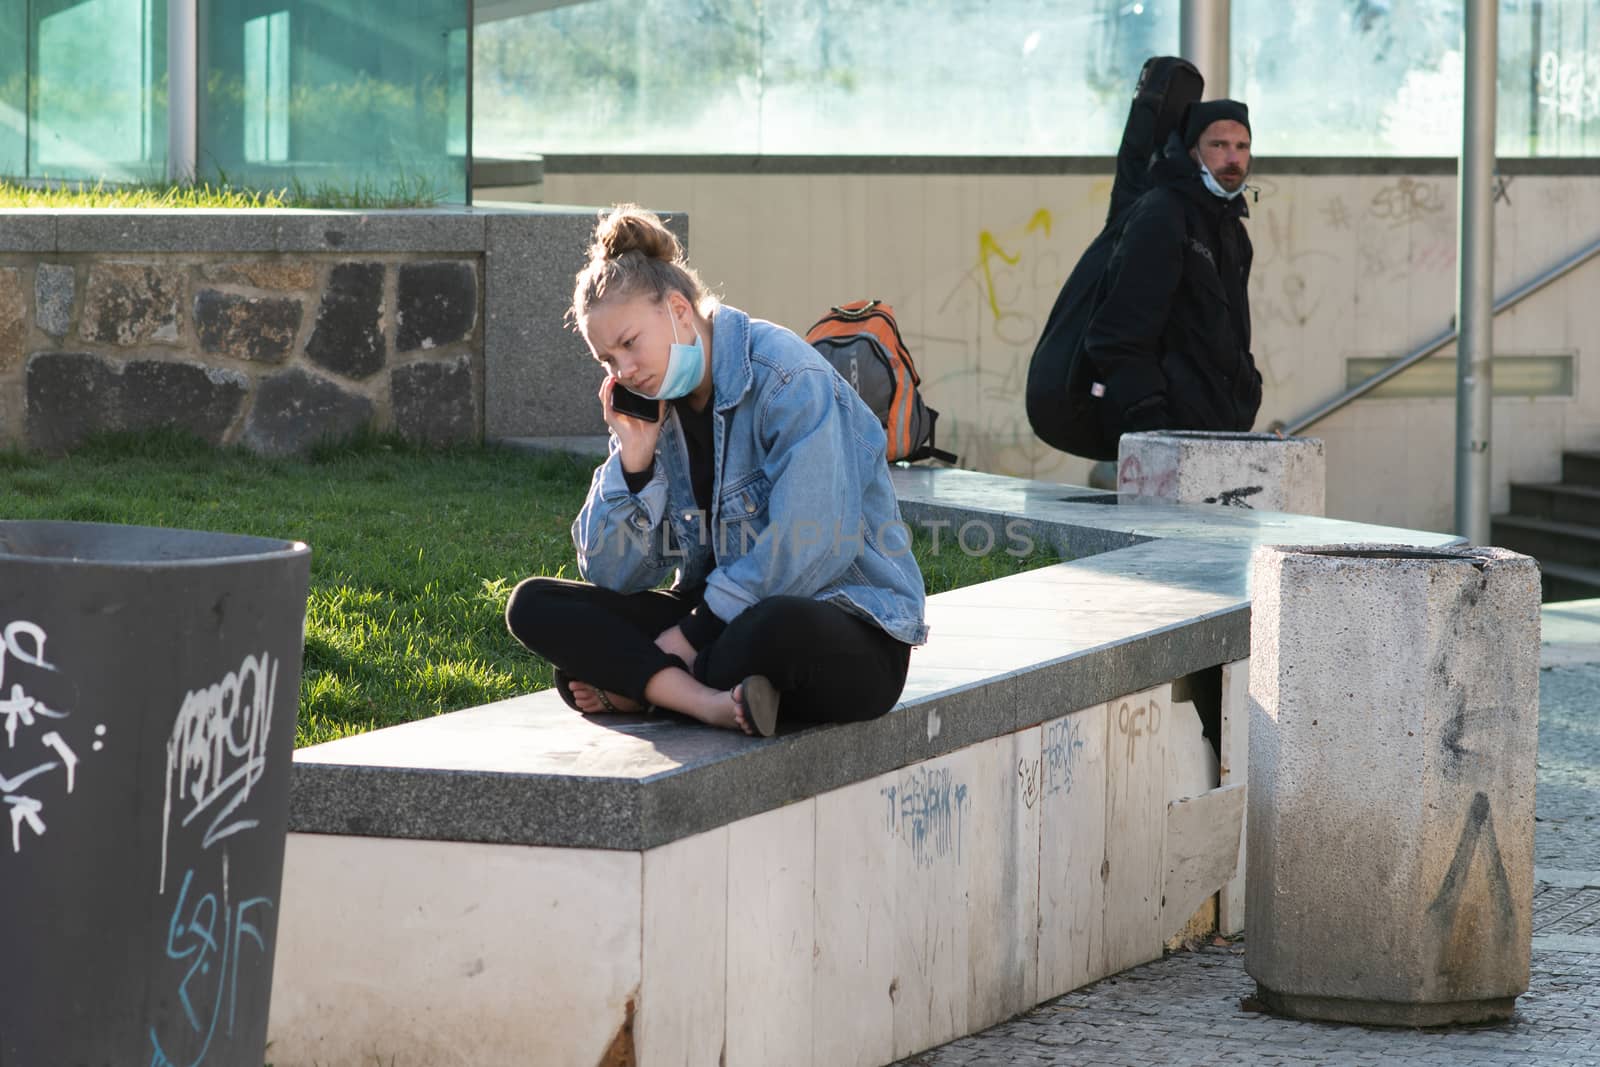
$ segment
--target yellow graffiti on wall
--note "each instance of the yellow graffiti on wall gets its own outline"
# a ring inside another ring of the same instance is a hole
[[[1018,266],[1022,253],[1008,254],[990,230],[982,230],[979,236],[979,264],[984,274],[986,296],[992,313],[997,320],[1002,316],[991,267],[992,257],[998,257],[1009,266]],[[1053,218],[1047,208],[1038,208],[1023,231],[1023,236],[1041,229],[1047,238],[1052,234]]]

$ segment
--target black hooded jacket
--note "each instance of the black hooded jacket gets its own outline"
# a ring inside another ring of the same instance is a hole
[[[1243,194],[1226,201],[1205,189],[1198,166],[1174,139],[1150,171],[1154,185],[1130,207],[1104,277],[1104,290],[1086,332],[1086,353],[1105,392],[1102,417],[1115,441],[1116,432],[1162,429],[1249,431],[1261,401],[1261,381],[1251,354],[1247,286],[1253,251],[1241,219],[1248,214]]]

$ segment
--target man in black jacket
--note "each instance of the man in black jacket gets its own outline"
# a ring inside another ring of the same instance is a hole
[[[1103,425],[1113,441],[1116,433],[1158,429],[1249,431],[1261,401],[1261,381],[1251,354],[1247,286],[1253,251],[1241,219],[1248,214],[1242,194],[1250,168],[1250,128],[1246,105],[1229,99],[1193,103],[1182,128],[1182,146],[1176,132],[1150,174],[1155,185],[1131,206],[1105,275],[1106,288],[1088,327],[1085,351],[1094,369]]]

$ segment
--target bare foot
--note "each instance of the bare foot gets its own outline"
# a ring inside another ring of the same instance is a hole
[[[622,713],[635,713],[641,711],[643,706],[636,701],[616,693],[605,692],[585,682],[573,681],[569,685],[571,694],[580,711],[585,714],[617,712]]]

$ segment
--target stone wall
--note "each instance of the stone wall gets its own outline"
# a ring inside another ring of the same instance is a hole
[[[369,426],[429,443],[568,434],[601,425],[594,395],[602,372],[562,320],[595,214],[587,208],[465,209],[390,212],[0,211],[0,445],[63,451],[98,431],[177,426],[216,444],[241,444],[268,455],[293,453]]]
[[[368,424],[428,443],[476,440],[481,434],[481,258],[177,255],[135,257],[79,255],[0,264],[0,389],[5,393],[5,440],[51,451],[65,450],[95,431],[175,425],[216,444],[242,443],[265,454],[297,453],[324,436],[345,436]]]

